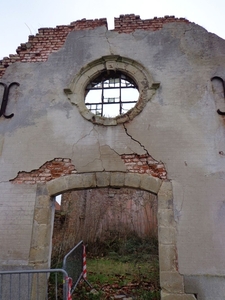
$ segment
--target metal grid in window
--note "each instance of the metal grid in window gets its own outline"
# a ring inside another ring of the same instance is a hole
[[[108,71],[103,73],[88,84],[86,88],[86,92],[85,105],[90,111],[96,115],[100,116],[109,117],[113,117],[124,114],[133,107],[134,107],[138,99],[139,95],[138,88],[135,82],[128,76],[121,72]]]

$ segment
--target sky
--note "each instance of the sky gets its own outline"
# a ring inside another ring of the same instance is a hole
[[[48,27],[55,27],[58,25],[69,25],[71,22],[85,18],[88,19],[103,18],[107,18],[109,30],[114,28],[114,17],[118,17],[122,14],[131,14],[140,15],[141,19],[150,19],[156,17],[162,17],[166,15],[173,15],[176,17],[184,17],[197,24],[225,39],[225,19],[224,15],[225,9],[225,0],[139,0],[135,1],[127,0],[114,0],[112,1],[94,0],[18,0],[1,0],[0,11],[0,35],[1,39],[0,46],[0,59],[9,56],[9,54],[16,54],[16,50],[19,45],[28,41],[28,36],[37,34],[39,28]]]

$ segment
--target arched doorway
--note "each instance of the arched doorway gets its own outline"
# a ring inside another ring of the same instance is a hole
[[[173,212],[173,202],[172,185],[170,181],[164,181],[158,178],[145,174],[137,174],[118,172],[91,172],[93,173],[74,174],[58,178],[43,184],[38,184],[37,189],[31,247],[30,249],[29,264],[34,267],[38,268],[49,267],[51,258],[51,244],[54,216],[54,203],[51,198],[66,191],[81,189],[111,187],[115,188],[122,187],[128,187],[148,191],[158,196],[158,227],[159,255],[160,283],[162,291],[161,296],[162,299],[173,299],[168,297],[178,294],[185,297],[184,292],[183,276],[179,274],[177,264],[177,256],[175,236],[176,229]]]

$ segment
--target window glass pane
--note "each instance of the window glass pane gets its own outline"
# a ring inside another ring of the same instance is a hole
[[[139,92],[135,89],[131,88],[126,88],[128,89],[121,89],[121,96],[122,102],[133,101],[137,101],[139,96]]]
[[[124,104],[123,102],[122,107],[122,114],[128,113],[126,112],[128,111],[132,108],[134,107],[134,103],[130,103]]]
[[[103,116],[106,117],[115,117],[119,115],[120,114],[119,111],[119,104],[115,104],[111,103],[113,104],[104,105],[103,110]]]
[[[87,103],[97,103],[101,102],[102,92],[101,90],[90,90],[87,95],[85,101]]]
[[[113,98],[116,100],[113,102],[117,102],[119,101],[120,91],[120,90],[116,88],[117,89],[110,89],[104,90],[104,102],[110,102],[106,99]]]

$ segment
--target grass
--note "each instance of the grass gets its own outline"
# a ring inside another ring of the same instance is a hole
[[[149,300],[156,300],[160,299],[159,276],[157,245],[155,240],[148,241],[142,240],[133,237],[123,242],[123,246],[119,247],[117,242],[116,247],[110,247],[103,257],[91,257],[87,258],[87,268],[88,280],[91,284],[93,288],[92,291],[86,284],[81,282],[76,289],[72,298],[86,300],[84,299],[97,300],[114,299],[114,295],[123,295],[132,299]]]
[[[85,282],[81,281],[76,288],[72,296],[73,300],[77,299],[84,300],[109,300],[116,299],[115,297],[124,295],[124,297],[136,300],[160,300],[158,253],[158,242],[155,238],[141,239],[133,234],[130,235],[122,238],[118,236],[112,236],[112,239],[104,242],[98,242],[93,245],[88,244],[87,263],[87,280],[92,285],[91,289]]]
[[[88,259],[87,262],[89,278],[90,282],[99,282],[103,284],[106,283],[112,283],[116,280],[120,279],[120,283],[125,282],[126,283],[133,280],[141,281],[142,280],[151,280],[157,283],[158,279],[158,261],[157,257],[153,258],[147,262],[139,261],[141,262],[135,262],[129,261],[125,262],[108,257],[97,259]],[[123,257],[120,258],[123,259]]]

